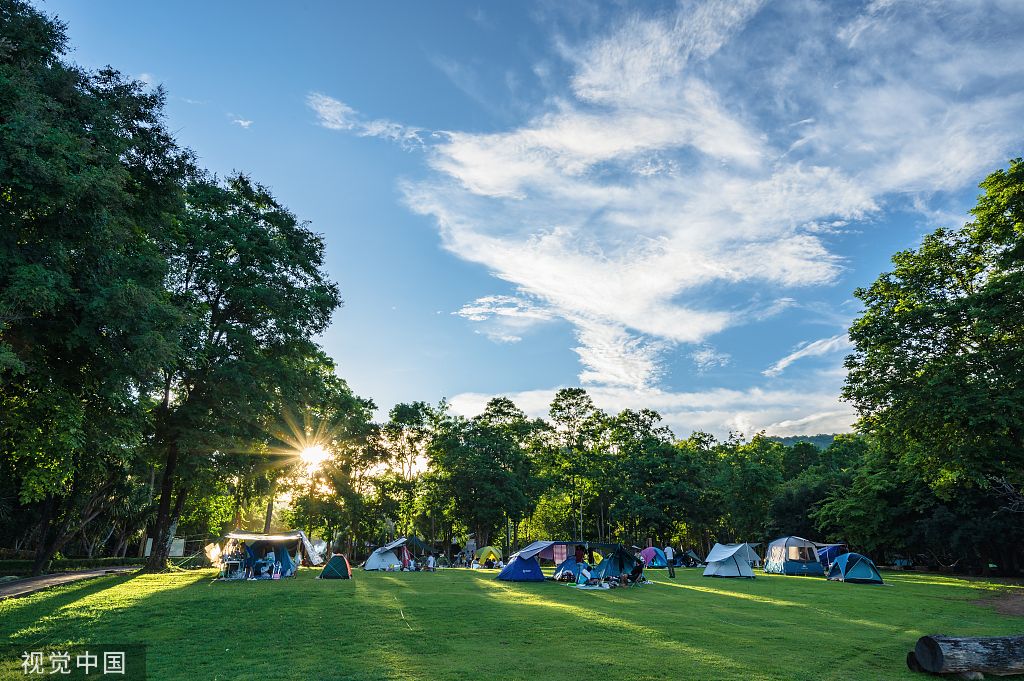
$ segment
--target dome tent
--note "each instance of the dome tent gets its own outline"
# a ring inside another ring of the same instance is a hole
[[[485,546],[477,550],[474,555],[475,559],[482,564],[489,559],[496,561],[502,560],[502,555],[500,549],[491,545]]]
[[[827,578],[832,581],[841,581],[857,583],[880,584],[884,583],[874,563],[868,557],[855,553],[847,553],[835,558]]]
[[[352,576],[351,569],[346,556],[339,554],[334,554],[326,564],[317,579],[350,579]]]
[[[644,561],[646,567],[657,568],[666,568],[668,564],[667,557],[661,548],[651,546],[642,550],[640,554]]]
[[[777,539],[769,544],[765,558],[764,572],[786,575],[813,576],[824,576],[824,569],[820,561],[815,543],[796,536],[789,536]]]

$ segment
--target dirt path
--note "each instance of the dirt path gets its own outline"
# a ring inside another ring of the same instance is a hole
[[[121,566],[108,568],[60,573],[26,578],[0,584],[0,601],[27,595],[43,589],[62,584],[70,583],[107,574],[127,572],[137,570],[139,566]]]

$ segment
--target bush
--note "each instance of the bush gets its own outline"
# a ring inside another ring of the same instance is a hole
[[[129,565],[145,565],[146,558],[128,557],[124,558],[112,557],[110,558],[98,558],[62,559],[52,561],[47,572],[60,572],[77,570]],[[0,575],[30,575],[32,568],[33,560],[0,560]]]

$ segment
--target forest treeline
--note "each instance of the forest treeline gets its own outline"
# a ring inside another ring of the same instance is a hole
[[[495,398],[474,418],[455,415],[445,404],[401,403],[379,424],[373,403],[352,393],[316,340],[343,301],[324,268],[324,239],[285,207],[268,188],[241,172],[222,179],[211,174],[167,131],[163,93],[110,69],[89,72],[68,61],[65,26],[21,0],[0,0],[0,546],[11,556],[32,556],[37,573],[56,556],[135,556],[152,539],[148,570],[164,569],[172,536],[208,540],[237,525],[260,529],[277,521],[304,529],[357,556],[395,533],[416,533],[440,547],[467,537],[514,548],[533,538],[580,538],[705,547],[713,541],[762,541],[784,533],[845,542],[883,562],[899,556],[934,565],[1017,573],[1024,565],[1024,379],[1024,164],[1018,159],[986,178],[971,224],[927,235],[920,247],[894,255],[893,270],[856,294],[865,308],[849,331],[854,345],[843,395],[860,413],[856,434],[839,435],[824,449],[808,442],[782,443],[761,435],[720,440],[699,432],[679,440],[648,410],[603,413],[582,388],[558,391],[545,419],[530,418],[507,398]],[[297,454],[312,445],[328,454],[314,471]]]

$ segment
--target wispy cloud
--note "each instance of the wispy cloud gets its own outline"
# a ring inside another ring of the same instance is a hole
[[[748,437],[763,430],[768,434],[781,436],[819,433],[848,432],[856,417],[853,408],[838,401],[836,391],[827,388],[816,390],[768,390],[760,388],[741,390],[716,389],[690,392],[644,391],[612,387],[595,387],[588,390],[598,407],[612,413],[627,409],[651,408],[659,412],[678,437],[685,437],[694,431],[709,432],[719,437],[728,436],[730,432],[741,433]],[[531,416],[545,416],[556,391],[551,389],[504,393]],[[454,412],[468,416],[480,413],[492,395],[483,393],[463,393],[453,396],[449,401]]]
[[[229,114],[229,116],[232,116],[231,123],[240,127],[244,129],[249,129],[255,121],[234,116]]]
[[[361,137],[379,137],[396,142],[407,148],[424,146],[421,137],[423,130],[383,119],[365,119],[344,102],[321,93],[313,92],[307,96],[307,104],[316,114],[319,125],[327,129],[349,131]]]
[[[728,366],[731,359],[731,355],[717,350],[709,344],[706,344],[693,351],[690,355],[699,372],[703,373],[715,368]]]
[[[707,287],[735,291],[767,288],[780,302],[769,313],[792,307],[804,288],[833,285],[848,265],[836,251],[837,234],[869,228],[892,205],[914,209],[913,197],[965,188],[1020,147],[1024,97],[1024,47],[1013,35],[990,27],[1024,23],[1024,4],[873,3],[861,9],[847,5],[794,3],[763,8],[759,1],[686,3],[673,13],[619,15],[609,31],[583,39],[554,38],[557,55],[572,69],[559,92],[519,124],[489,132],[449,131],[423,145],[430,176],[401,186],[410,209],[435,219],[445,248],[462,259],[482,265],[551,315],[575,326],[582,383],[644,391],[660,384],[666,353],[683,350],[698,357],[711,337],[727,328],[763,319],[752,309],[706,296]],[[314,93],[309,102],[324,127],[421,143],[420,130],[381,120],[375,126],[338,100]],[[763,372],[776,377],[796,360],[842,350],[846,338],[837,335],[801,347]],[[837,411],[817,402],[808,413],[758,417],[750,422],[774,424]],[[548,87],[558,87],[557,72],[541,60]],[[787,41],[778,41],[778,26],[787,26]]]
[[[500,295],[482,297],[465,305],[453,314],[483,325],[476,331],[499,343],[520,342],[523,334],[538,325],[553,320],[554,316],[550,311],[523,297]]]
[[[762,372],[765,376],[772,377],[780,375],[784,370],[798,360],[809,357],[818,357],[835,352],[848,350],[853,347],[846,334],[841,334],[832,337],[816,340],[812,342],[800,344],[796,350],[778,360],[770,367]]]

